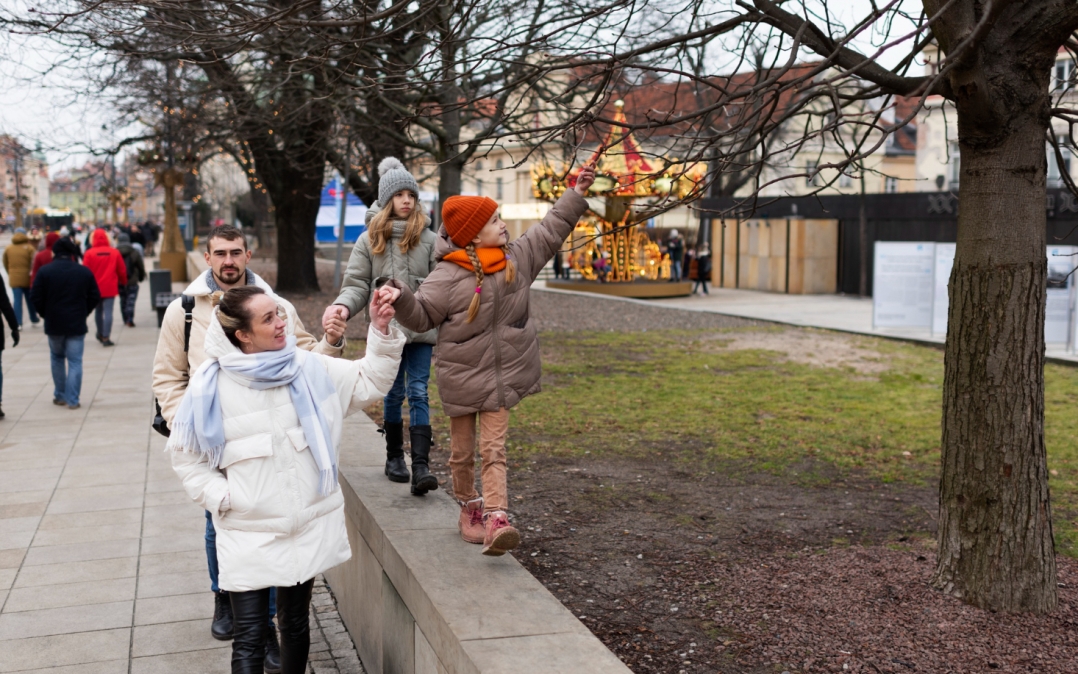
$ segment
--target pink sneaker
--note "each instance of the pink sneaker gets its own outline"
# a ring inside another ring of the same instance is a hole
[[[485,533],[483,522],[483,498],[478,498],[466,503],[460,503],[461,511],[458,523],[458,528],[462,538],[465,542],[475,544],[483,544]]]
[[[485,526],[482,554],[490,556],[499,556],[516,548],[520,542],[520,533],[509,524],[507,514],[502,511],[494,511],[486,514],[484,518]]]

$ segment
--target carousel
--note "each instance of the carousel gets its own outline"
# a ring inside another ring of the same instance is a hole
[[[596,165],[596,178],[588,193],[590,210],[580,221],[563,247],[562,254],[570,269],[580,276],[579,280],[549,280],[546,287],[638,298],[652,298],[691,295],[691,281],[671,280],[671,260],[649,235],[646,222],[639,219],[634,203],[640,200],[682,199],[695,193],[707,174],[704,164],[689,165],[644,157],[632,133],[624,133],[627,123],[622,100],[615,104],[615,123],[598,148],[585,163]],[[533,195],[552,202],[575,185],[580,168],[558,171],[546,163],[532,169]]]

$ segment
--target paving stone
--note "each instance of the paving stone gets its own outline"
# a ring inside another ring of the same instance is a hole
[[[77,582],[108,580],[118,578],[132,577],[136,575],[137,557],[73,562],[33,566],[23,566],[13,587],[48,586]]]
[[[36,610],[134,600],[136,579],[132,576],[127,578],[98,581],[90,581],[47,586],[39,586],[15,589],[11,591],[4,609],[4,614],[12,612]]]
[[[21,564],[26,552],[26,548],[15,548],[17,549],[0,550],[0,569],[18,568]]]
[[[0,672],[14,672],[31,669],[39,669],[78,664],[127,659],[130,639],[130,628],[22,639],[5,642],[0,651]]]
[[[92,543],[83,542],[59,545],[38,545],[35,539],[35,544],[30,548],[23,563],[24,567],[72,562],[121,558],[136,558],[139,552],[139,541],[137,537],[131,539],[99,541]]]
[[[94,631],[130,626],[133,601],[117,602],[19,612],[5,612],[0,615],[0,641],[52,635]]]
[[[220,647],[199,651],[132,658],[130,674],[177,674],[181,673],[202,674],[231,674],[231,646],[221,647],[219,642],[214,642]]]
[[[220,648],[221,643],[212,638],[210,631],[211,619],[205,619],[154,625],[135,626],[132,644],[132,655],[136,657],[212,649]]]

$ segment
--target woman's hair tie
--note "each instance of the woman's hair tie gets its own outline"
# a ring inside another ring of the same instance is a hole
[[[476,290],[475,291],[477,294],[481,294],[481,290],[482,290],[481,286],[477,286]]]

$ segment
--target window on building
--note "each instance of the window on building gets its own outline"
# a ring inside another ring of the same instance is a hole
[[[955,189],[959,186],[960,174],[960,150],[958,142],[950,142],[949,147],[948,169],[950,185],[950,189]]]
[[[806,163],[806,173],[805,184],[810,187],[819,185],[819,175],[817,172],[818,161],[811,160]]]
[[[1059,161],[1059,157],[1050,144],[1046,149],[1047,159],[1047,179],[1049,187],[1061,187],[1063,184],[1063,175],[1070,175],[1071,165],[1072,150],[1061,142],[1060,145],[1060,152],[1063,158],[1062,171]]]
[[[496,180],[495,190],[496,192],[496,199],[500,201],[504,198],[503,193],[503,178],[499,177]]]
[[[1074,62],[1069,58],[1057,61],[1053,73],[1053,90],[1058,91],[1065,91],[1073,88],[1073,80],[1075,71]]]
[[[479,196],[483,196],[483,179],[476,179],[476,194]]]
[[[499,160],[496,161],[495,168],[499,170],[503,168],[503,161],[499,159]]]
[[[884,189],[885,193],[898,193],[898,183],[897,178],[893,177],[886,177],[885,180]]]
[[[846,188],[852,187],[853,183],[853,177],[844,171],[839,178],[839,187]]]

